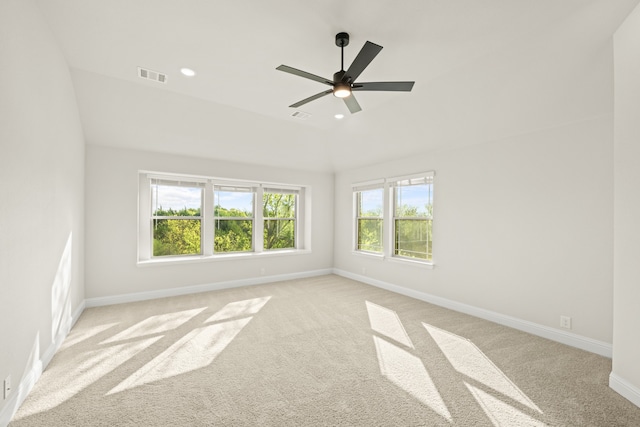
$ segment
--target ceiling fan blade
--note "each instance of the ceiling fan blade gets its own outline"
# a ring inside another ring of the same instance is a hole
[[[353,114],[358,112],[362,110],[354,95],[352,94],[347,97],[343,98],[344,101],[350,112]]]
[[[289,106],[289,107],[294,108],[296,108],[301,106],[307,103],[322,97],[329,94],[333,92],[333,88],[328,90],[324,91],[307,98],[300,101]]]
[[[371,42],[367,41],[356,57],[351,65],[344,75],[350,77],[351,82],[355,81],[357,78],[371,62],[377,55],[382,49],[383,47]]]
[[[411,81],[406,81],[402,82],[366,82],[354,84],[351,91],[411,91],[415,82]]]
[[[275,69],[282,71],[293,74],[298,76],[316,81],[322,83],[333,86],[333,81],[304,71],[300,70],[284,65],[280,65]]]

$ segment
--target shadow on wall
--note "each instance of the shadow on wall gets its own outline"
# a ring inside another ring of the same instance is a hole
[[[56,272],[52,286],[51,295],[51,305],[52,325],[51,338],[55,347],[68,333],[72,325],[72,319],[70,294],[72,271],[72,257],[73,235],[70,232]]]

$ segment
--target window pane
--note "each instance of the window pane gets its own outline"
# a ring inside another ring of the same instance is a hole
[[[358,219],[358,233],[357,240],[358,238],[357,248],[358,250],[375,252],[382,252],[382,231],[383,221],[378,219]]]
[[[201,240],[200,236],[201,228],[201,220],[165,219],[157,219],[153,221],[153,256],[159,256],[197,254],[201,254]]]
[[[381,217],[383,209],[383,189],[372,189],[358,192],[358,217]]]
[[[214,252],[233,252],[252,251],[252,220],[229,220],[215,219]]]
[[[295,220],[277,220],[271,219],[269,220],[264,220],[264,250],[290,248],[295,248]]]
[[[401,220],[395,220],[395,255],[423,259],[428,260],[432,260],[432,221],[420,219],[405,219]]]
[[[400,186],[395,187],[395,216],[400,217],[432,217],[433,195],[433,183],[429,183],[420,185]]]
[[[295,218],[295,208],[296,194],[265,193],[263,195],[263,214],[265,218]]]
[[[201,208],[202,189],[195,187],[173,186],[169,185],[151,184],[152,200],[152,215],[157,216],[199,216]]]
[[[216,191],[214,193],[214,215],[217,217],[253,217],[253,208],[254,192],[234,191]]]

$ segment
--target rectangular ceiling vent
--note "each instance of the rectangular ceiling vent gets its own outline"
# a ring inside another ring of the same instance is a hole
[[[294,111],[296,112],[292,113],[292,117],[302,120],[304,120],[308,119],[311,115],[311,114],[305,112],[299,111]]]
[[[165,84],[167,81],[167,75],[159,72],[144,68],[138,67],[138,76],[143,79],[150,80]]]

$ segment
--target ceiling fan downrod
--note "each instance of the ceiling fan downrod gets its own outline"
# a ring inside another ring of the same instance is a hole
[[[334,74],[334,82],[342,81],[345,74],[344,67],[344,47],[348,46],[349,42],[349,34],[345,32],[341,32],[336,34],[335,41],[336,46],[341,47],[341,66],[340,71]]]

